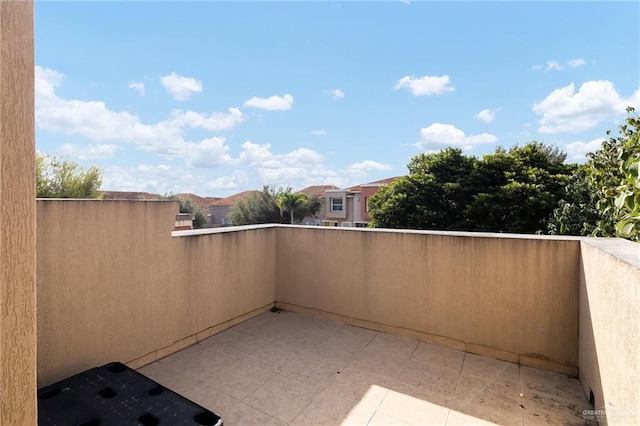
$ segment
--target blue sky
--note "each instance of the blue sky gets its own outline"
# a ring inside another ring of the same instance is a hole
[[[343,187],[407,173],[406,166],[412,156],[450,146],[462,148],[469,155],[479,155],[534,140],[555,144],[567,152],[571,161],[584,162],[584,152],[596,150],[608,129],[615,130],[626,116],[626,105],[640,106],[640,3],[634,2],[246,2],[68,2],[35,1],[36,68],[36,145],[39,152],[66,156],[85,166],[98,165],[104,172],[103,189],[165,193],[193,192],[203,196],[225,196],[266,185],[302,188],[309,185],[332,184]]]

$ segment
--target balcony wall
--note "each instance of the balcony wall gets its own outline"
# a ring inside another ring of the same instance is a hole
[[[593,391],[596,409],[616,407],[618,413],[609,417],[609,424],[629,424],[640,420],[627,412],[640,406],[640,350],[640,251],[637,244],[621,240],[469,233],[354,229],[270,225],[173,232],[177,202],[70,200],[37,200],[38,386],[42,386],[97,365],[116,360],[138,367],[176,351],[271,308],[274,302],[280,307],[345,322],[531,366],[579,376],[587,396]]]
[[[579,377],[586,394],[593,392],[594,409],[606,411],[608,423],[625,425],[640,424],[640,245],[620,239],[586,239],[581,243],[582,249],[580,283],[580,302]]]
[[[489,234],[332,229],[282,227],[278,230],[276,298],[282,307],[309,313],[339,316],[344,320],[367,327],[413,336],[426,341],[536,367],[577,375],[579,271],[580,246],[577,239]]]
[[[184,237],[171,237],[178,206],[176,202],[84,200],[37,200],[38,385],[42,386],[100,364],[117,360],[140,365],[177,350],[271,307],[275,298],[275,228],[266,228]]]

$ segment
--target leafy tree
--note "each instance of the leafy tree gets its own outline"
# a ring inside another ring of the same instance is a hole
[[[81,167],[67,158],[59,158],[45,154],[36,154],[36,197],[43,198],[99,198],[100,194],[99,189],[102,183],[102,171],[96,167],[92,167],[85,169]]]
[[[580,166],[570,178],[568,184],[565,188],[565,194],[553,212],[548,224],[548,230],[550,234],[579,235],[590,235],[594,230],[597,222],[602,218],[602,214],[596,207],[596,201],[588,184],[586,176],[587,170],[585,166]]]
[[[564,194],[565,187],[577,166],[573,164],[563,164],[565,155],[554,148],[538,142],[531,142],[521,147],[516,145],[507,152],[500,149],[493,154],[485,155],[477,164],[476,173],[479,191],[474,197],[474,201],[467,206],[465,214],[473,230],[499,232],[532,233],[543,232],[551,214]]]
[[[575,165],[563,165],[565,157],[558,149],[538,142],[531,142],[521,147],[515,146],[508,151],[498,148],[494,154],[485,155],[482,159],[464,156],[461,150],[449,148],[437,153],[421,154],[412,158],[408,166],[410,174],[381,189],[369,200],[373,227],[534,233],[546,228],[547,219],[560,198]]]
[[[264,224],[269,223],[286,223],[283,219],[276,202],[279,193],[274,187],[264,186],[262,190],[254,192],[246,197],[235,202],[231,207],[229,211],[228,217],[234,225]]]
[[[316,215],[322,207],[322,198],[318,196],[292,192],[291,188],[277,190],[273,187],[264,186],[262,191],[257,191],[238,201],[231,206],[228,216],[234,225],[241,225],[275,223],[300,223],[304,218]],[[284,215],[286,211],[288,215]]]
[[[324,198],[318,195],[312,194],[303,194],[306,196],[306,200],[297,210],[294,214],[294,223],[300,223],[306,218],[312,217],[317,215],[323,207],[324,203]]]
[[[298,214],[299,216],[301,210],[303,210],[308,198],[306,194],[302,193],[292,193],[291,189],[288,190],[279,194],[276,200],[276,204],[280,210],[281,216],[284,216],[284,212],[288,212],[290,216],[290,224],[294,224],[294,215]]]
[[[618,236],[640,242],[640,182],[638,170],[640,166],[640,142],[638,132],[640,128],[640,120],[630,106],[626,111],[629,115],[625,123],[619,127],[619,135],[614,137],[607,131],[608,138],[597,151],[588,154],[588,159],[581,172],[567,189],[566,194],[554,212],[554,218],[549,225],[552,233],[600,236]]]
[[[165,194],[164,196],[160,196],[160,199],[174,200],[179,202],[179,213],[191,213],[193,216],[193,229],[203,229],[207,221],[206,216],[201,207],[188,198],[182,197],[178,195],[170,194]]]

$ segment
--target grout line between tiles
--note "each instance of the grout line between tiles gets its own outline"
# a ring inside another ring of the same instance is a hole
[[[453,406],[456,399],[457,395],[458,388],[461,380],[462,371],[464,367],[465,361],[466,363],[467,352],[464,352],[463,359],[460,365],[459,371],[458,372],[458,376],[452,399],[451,400],[450,406],[448,408],[447,417],[445,421],[445,426],[448,422],[449,417],[451,414],[452,406]]]

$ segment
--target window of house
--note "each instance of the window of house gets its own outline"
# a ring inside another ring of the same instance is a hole
[[[338,212],[343,211],[343,199],[341,198],[330,198],[330,204],[332,213],[333,212]]]
[[[342,222],[342,227],[351,227],[351,222]]]
[[[369,210],[369,197],[365,197],[365,210],[368,214]]]
[[[354,224],[356,228],[366,228],[368,227],[368,223],[366,222],[355,222]]]

